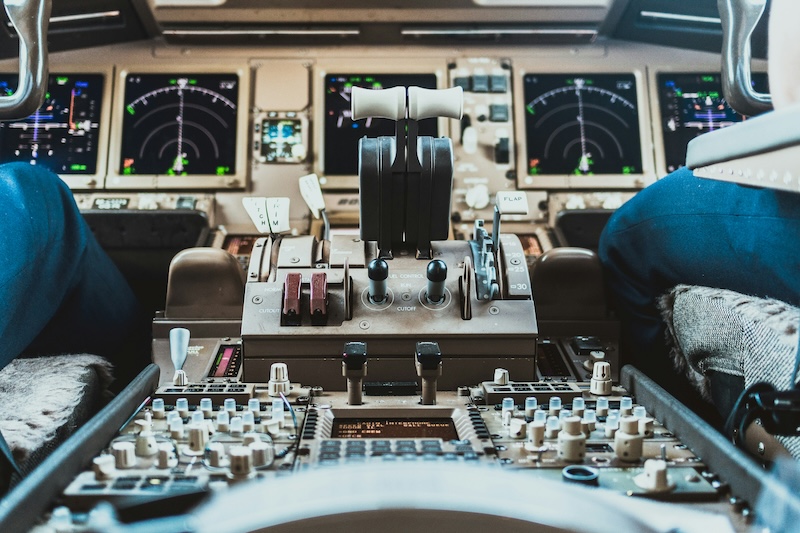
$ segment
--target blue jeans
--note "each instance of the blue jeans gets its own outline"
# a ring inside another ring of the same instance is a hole
[[[57,176],[46,170],[26,164],[12,163],[0,166],[0,214],[4,227],[0,234],[0,344],[0,369],[19,355],[74,353],[86,352],[104,356],[115,365],[117,381],[123,385],[150,360],[148,319],[141,312],[135,297],[122,275],[97,242],[79,212],[69,188]]]
[[[601,236],[599,255],[604,266],[608,285],[623,327],[623,351],[635,364],[655,378],[672,371],[667,359],[664,336],[665,328],[656,306],[656,299],[677,284],[682,283],[728,289],[754,296],[775,298],[800,306],[800,195],[768,189],[755,188],[695,177],[688,169],[681,169],[641,191],[613,215]]]

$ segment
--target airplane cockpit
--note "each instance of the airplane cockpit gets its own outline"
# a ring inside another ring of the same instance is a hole
[[[790,278],[800,260],[775,249],[792,240],[800,210],[798,102],[792,95],[792,51],[785,21],[800,13],[789,0],[441,0],[304,2],[280,0],[3,0],[0,58],[0,189],[9,201],[2,232],[18,236],[39,226],[48,257],[78,257],[66,295],[26,288],[54,275],[31,264],[9,278],[10,260],[0,260],[0,338],[9,354],[0,373],[0,530],[44,533],[246,531],[457,531],[483,527],[506,531],[792,531],[799,516],[800,398],[796,390],[800,309]],[[146,323],[146,341],[134,343],[127,336],[129,299]],[[34,255],[17,240],[0,238],[9,259]],[[113,356],[92,350],[94,337],[114,340]],[[51,308],[59,327],[28,318]],[[8,340],[35,326],[36,342]]]

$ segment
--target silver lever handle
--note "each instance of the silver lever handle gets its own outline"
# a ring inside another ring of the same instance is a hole
[[[722,89],[729,105],[739,113],[750,116],[772,109],[772,100],[770,94],[757,92],[752,88],[751,73],[751,36],[765,9],[767,0],[718,0],[718,7],[722,24],[723,34],[722,67]]]
[[[47,59],[47,31],[51,9],[51,0],[2,0],[9,19],[19,36],[19,65],[20,75],[17,89],[12,95],[0,97],[0,120],[11,120],[25,118],[34,113],[42,105],[47,87],[48,68]]]

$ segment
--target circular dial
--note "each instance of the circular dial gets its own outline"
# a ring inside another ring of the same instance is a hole
[[[124,175],[227,175],[236,173],[236,133],[238,78],[235,74],[175,75],[149,74],[131,74],[126,77],[125,98],[120,173]]]
[[[642,172],[642,161],[635,77],[631,74],[600,74],[583,76],[539,75],[525,75],[524,80],[528,167],[528,175],[555,174],[591,175],[596,174],[636,174]]]

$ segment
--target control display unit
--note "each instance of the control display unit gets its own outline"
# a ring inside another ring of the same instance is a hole
[[[658,95],[660,111],[661,128],[664,144],[666,171],[671,172],[685,165],[687,145],[694,138],[704,133],[727,127],[746,119],[729,106],[722,94],[720,75],[704,73],[660,73],[657,77]],[[767,92],[767,76],[763,73],[752,73],[754,88],[760,92]]]
[[[232,73],[218,74],[130,73],[125,77],[121,148],[118,164],[120,175],[151,175],[184,176],[207,175],[226,176],[236,174],[237,116],[239,89],[239,75]]]
[[[458,440],[458,434],[452,419],[448,418],[348,418],[335,417],[331,432],[331,438],[361,439],[366,438],[440,438],[444,440]]]
[[[324,171],[326,175],[356,175],[358,162],[358,140],[362,137],[394,136],[395,130],[395,121],[377,118],[362,119],[354,122],[351,118],[351,91],[354,86],[373,89],[384,89],[399,86],[415,86],[431,89],[437,89],[437,80],[435,74],[327,74],[325,78]],[[419,121],[419,135],[424,136],[438,136],[437,119],[431,118]]]
[[[628,175],[642,173],[643,169],[635,74],[527,74],[523,77],[527,163],[526,171],[529,176],[550,175],[573,175],[586,176],[598,174]]]
[[[49,74],[47,90],[43,104],[33,115],[21,120],[0,123],[0,162],[20,161],[43,166],[59,174],[71,174],[94,175],[98,170],[98,148],[104,80],[103,74],[56,74]],[[0,94],[9,95],[15,91],[18,81],[18,75],[0,75]]]

